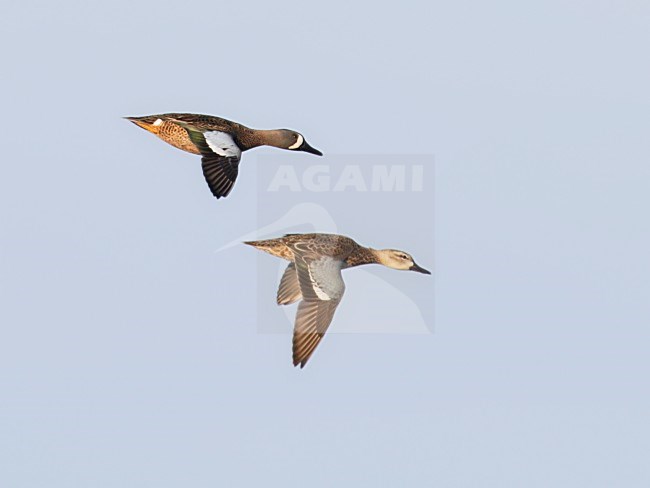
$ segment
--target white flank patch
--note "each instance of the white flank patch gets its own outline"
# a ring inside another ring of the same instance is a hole
[[[304,139],[302,135],[298,134],[298,137],[297,142],[287,148],[291,150],[299,148],[303,143],[304,141]]]
[[[158,126],[162,125],[163,121],[162,119],[157,119],[157,120],[153,122],[153,126]]]
[[[217,131],[210,131],[203,134],[210,149],[215,153],[221,156],[239,158],[241,155],[241,150],[235,143],[232,137],[228,133]]]

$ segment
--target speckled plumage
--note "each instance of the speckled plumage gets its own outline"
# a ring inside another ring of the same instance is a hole
[[[377,250],[362,246],[352,239],[341,235],[311,233],[313,234],[289,234],[279,238],[246,242],[249,245],[290,262],[282,277],[277,294],[277,304],[286,305],[300,301],[296,315],[293,338],[293,365],[304,367],[318,345],[330,324],[339,303],[345,291],[345,286],[341,274],[342,269],[368,264],[377,263],[397,269],[407,269],[430,275],[430,272],[418,266],[409,254],[395,250]]]
[[[377,258],[370,248],[363,247],[349,237],[333,234],[324,234],[314,233],[310,234],[289,234],[279,238],[260,241],[252,241],[246,243],[275,256],[293,262],[295,258],[294,245],[300,245],[316,254],[342,260],[345,264],[343,268],[347,268],[367,264],[378,263]]]

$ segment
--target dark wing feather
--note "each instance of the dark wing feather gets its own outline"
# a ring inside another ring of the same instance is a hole
[[[238,175],[238,168],[240,160],[240,152],[223,151],[225,154],[218,154],[212,149],[206,140],[206,135],[198,131],[186,128],[191,140],[202,155],[202,167],[204,176],[212,193],[217,199],[228,196],[233,187]]]
[[[217,199],[228,196],[232,190],[238,174],[238,166],[239,160],[231,157],[209,156],[202,156],[202,167],[204,176],[212,193]]]

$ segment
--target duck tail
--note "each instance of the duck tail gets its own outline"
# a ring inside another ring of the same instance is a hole
[[[263,241],[244,241],[243,244],[244,244],[259,248],[264,246],[265,241],[261,240]]]
[[[281,257],[287,259],[285,256],[286,247],[273,238],[272,240],[248,241],[244,242],[244,244],[249,245],[256,248],[260,250],[268,253],[277,257]]]
[[[272,241],[265,240],[262,240],[258,241],[245,241],[244,244],[254,247],[263,251],[270,252],[276,246],[274,246]]]

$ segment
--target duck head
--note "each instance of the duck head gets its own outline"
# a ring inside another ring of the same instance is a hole
[[[431,272],[417,265],[411,255],[403,251],[390,249],[380,250],[375,251],[378,261],[378,263],[393,269],[402,270],[408,270],[430,275]]]
[[[320,156],[323,156],[322,152],[314,148],[307,143],[303,135],[295,131],[287,129],[278,129],[280,130],[269,131],[269,145],[288,150],[306,152]]]

